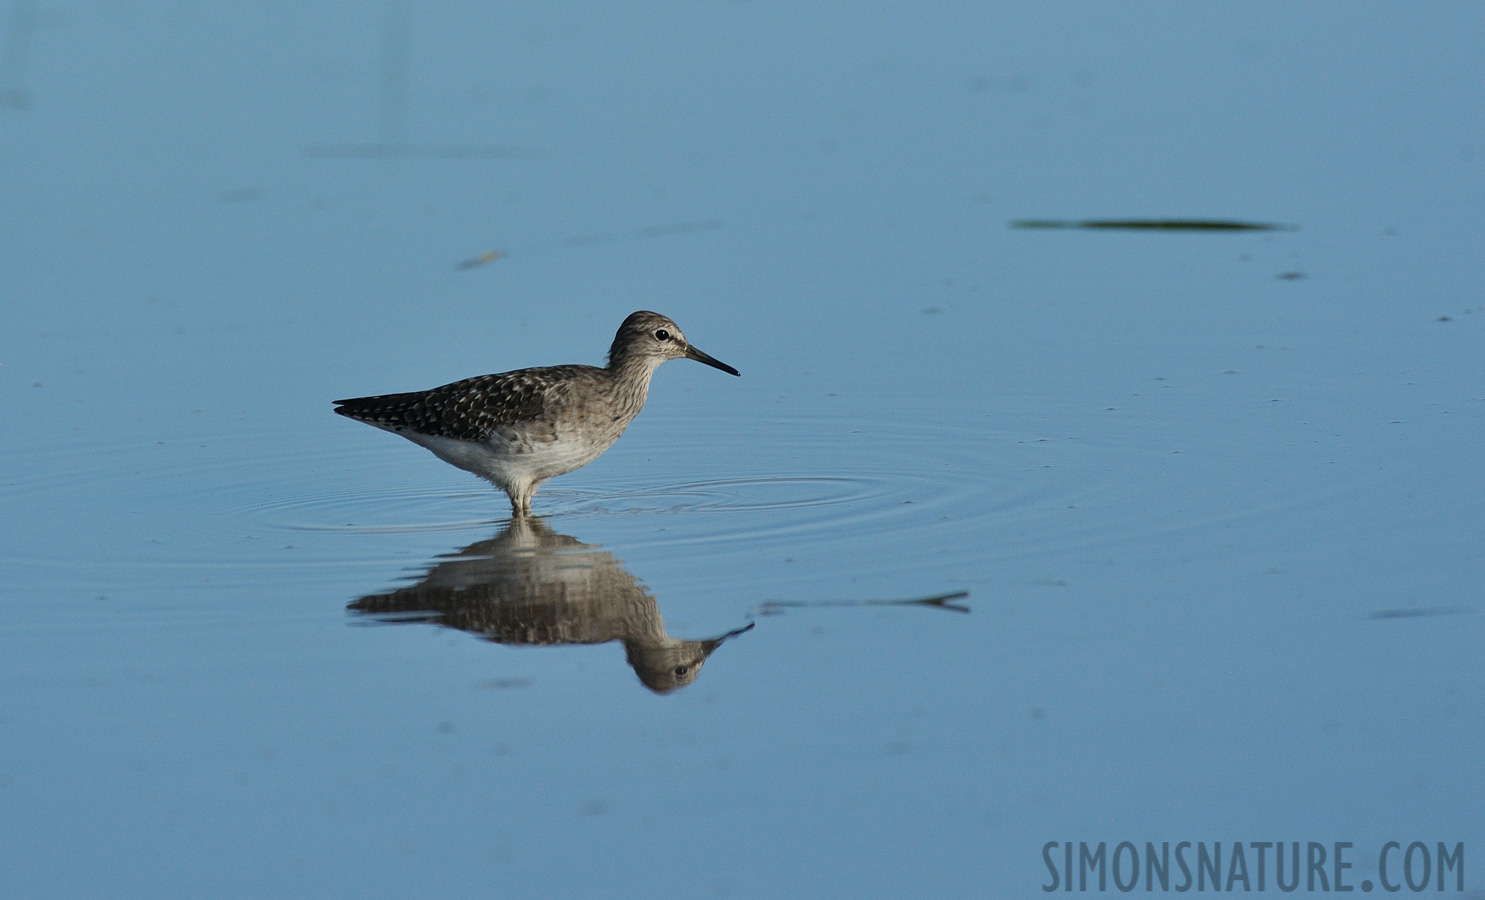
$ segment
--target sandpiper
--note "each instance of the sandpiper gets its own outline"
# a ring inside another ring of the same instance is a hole
[[[543,481],[575,470],[594,460],[613,444],[644,406],[652,373],[668,359],[690,358],[737,376],[740,372],[691,346],[671,318],[643,310],[628,316],[618,329],[604,368],[576,365],[531,368],[465,379],[430,390],[334,401],[337,413],[400,435],[429,450],[444,461],[489,480],[509,496],[514,516],[530,515],[532,496]]]

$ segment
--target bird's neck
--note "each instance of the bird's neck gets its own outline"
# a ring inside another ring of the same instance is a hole
[[[611,358],[607,367],[612,376],[615,395],[621,406],[631,411],[631,416],[636,415],[645,403],[651,378],[659,364],[663,361],[648,357],[636,357],[616,356]]]

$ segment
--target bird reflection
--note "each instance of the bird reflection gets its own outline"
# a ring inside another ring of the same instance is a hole
[[[475,633],[493,642],[511,645],[599,644],[617,640],[623,643],[628,661],[645,687],[662,694],[692,683],[709,655],[725,641],[752,628],[752,624],[708,640],[683,640],[668,635],[654,598],[611,553],[552,531],[541,519],[518,516],[495,538],[473,544],[433,565],[416,584],[390,592],[365,596],[349,604],[350,611],[390,622],[430,622]]]

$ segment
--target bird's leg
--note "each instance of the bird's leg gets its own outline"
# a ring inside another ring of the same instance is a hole
[[[509,495],[512,507],[512,515],[517,518],[532,515],[531,502],[531,497],[534,492],[533,488],[517,488],[509,491]]]

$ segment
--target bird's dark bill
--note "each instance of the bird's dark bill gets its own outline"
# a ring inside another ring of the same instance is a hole
[[[688,345],[685,351],[686,357],[703,363],[738,377],[740,372],[728,365],[693,347]]]

